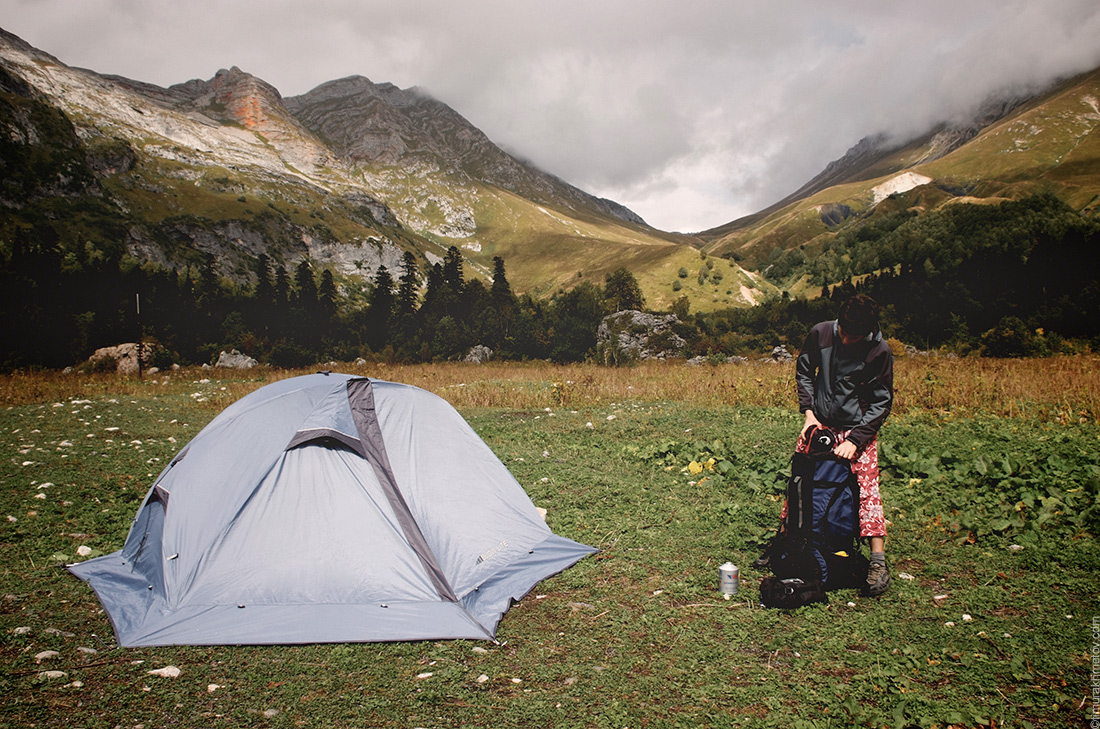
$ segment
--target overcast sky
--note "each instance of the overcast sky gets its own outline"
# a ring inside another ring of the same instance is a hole
[[[866,135],[883,132],[904,136],[970,110],[991,93],[1100,67],[1100,3],[1095,0],[926,0],[916,3],[821,0],[103,0],[0,0],[0,26],[70,65],[167,86],[236,66],[274,85],[285,96],[299,95],[326,81],[351,75],[423,89],[453,107],[505,149],[589,192],[624,203],[657,228],[698,232],[759,210],[795,190]]]

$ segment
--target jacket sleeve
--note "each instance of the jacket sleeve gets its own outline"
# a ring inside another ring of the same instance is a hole
[[[891,412],[893,400],[893,356],[885,342],[875,353],[868,366],[870,376],[864,386],[861,396],[864,406],[863,415],[858,425],[852,429],[847,438],[861,448],[871,442]]]
[[[814,409],[815,383],[820,366],[821,351],[819,339],[815,330],[811,330],[806,338],[796,362],[796,382],[799,410],[800,414]]]

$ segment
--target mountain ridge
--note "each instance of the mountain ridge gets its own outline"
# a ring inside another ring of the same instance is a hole
[[[221,274],[243,283],[252,279],[256,254],[266,252],[278,266],[325,253],[315,264],[334,267],[353,288],[362,288],[384,261],[394,264],[406,249],[416,253],[422,269],[442,260],[448,247],[459,246],[474,276],[488,277],[494,255],[504,256],[515,289],[546,295],[575,284],[580,277],[601,277],[630,261],[679,266],[696,253],[694,238],[656,231],[623,205],[591,195],[502,150],[454,110],[417,88],[406,90],[357,75],[324,83],[307,93],[284,99],[275,87],[237,67],[219,70],[211,79],[193,79],[166,87],[71,67],[5,31],[0,31],[0,64],[45,103],[71,118],[90,159],[101,189],[97,194],[125,229],[130,253],[179,270],[211,254]],[[655,306],[667,306],[672,300],[670,288],[650,294]]]
[[[816,295],[820,288],[804,273],[812,260],[840,233],[871,222],[877,214],[904,211],[920,214],[958,203],[994,204],[1050,191],[1086,217],[1095,214],[1100,193],[1100,68],[1058,81],[1046,89],[990,100],[969,120],[939,127],[903,143],[890,142],[884,137],[862,140],[798,191],[763,211],[700,234],[706,253],[734,258],[792,294]]]
[[[622,204],[591,195],[500,148],[458,112],[417,87],[406,89],[358,75],[327,81],[305,93],[284,98],[274,86],[232,65],[208,79],[193,79],[165,87],[69,66],[0,28],[0,87],[8,94],[36,100],[34,113],[14,102],[0,121],[15,144],[7,150],[33,195],[0,194],[8,210],[0,235],[40,226],[57,228],[65,245],[80,247],[83,235],[112,248],[121,239],[132,256],[180,270],[213,256],[222,275],[247,284],[261,252],[283,269],[305,259],[341,274],[345,292],[363,291],[380,265],[394,270],[406,250],[415,253],[422,269],[441,261],[450,247],[460,248],[472,275],[488,280],[494,257],[506,259],[511,283],[517,291],[545,297],[626,266],[637,276],[650,306],[661,310],[685,295],[694,310],[755,305],[784,291],[812,294],[804,282],[769,275],[775,259],[796,248],[812,254],[838,231],[868,219],[883,201],[920,211],[959,201],[1008,199],[1051,184],[1087,211],[1098,195],[1095,123],[1085,124],[1078,144],[1057,129],[1057,113],[1042,111],[1062,93],[1100,73],[1083,74],[1042,92],[1007,94],[979,107],[969,120],[940,125],[903,143],[881,134],[864,138],[786,198],[756,213],[695,235],[658,232]],[[34,155],[50,157],[49,149],[30,150],[38,132],[28,118],[49,125],[50,109],[71,121],[71,133],[54,124],[58,160],[49,179],[29,182]],[[66,198],[77,210],[79,197],[95,201],[103,231],[89,231],[59,207]],[[997,146],[993,130],[1018,122],[1024,124]],[[1034,125],[1022,120],[1031,109],[1043,119]],[[1067,119],[1100,113],[1062,110]],[[1100,96],[1100,80],[1083,93]]]

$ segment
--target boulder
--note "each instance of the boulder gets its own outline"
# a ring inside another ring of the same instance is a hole
[[[651,314],[635,310],[623,310],[607,316],[600,323],[597,334],[597,356],[605,365],[617,365],[653,359],[661,360],[682,356],[686,341],[673,330],[679,319],[674,315]]]
[[[138,374],[138,361],[139,343],[124,343],[118,345],[97,349],[88,360],[88,364],[94,369],[101,370],[112,368],[121,374]],[[157,345],[147,344],[141,344],[141,351],[142,360],[147,363],[151,358]]]
[[[770,355],[762,358],[760,361],[765,363],[786,364],[794,361],[794,356],[782,345],[774,347]]]
[[[259,365],[258,361],[253,358],[241,353],[238,350],[234,349],[229,352],[221,351],[215,367],[219,367],[239,369],[249,369]]]
[[[479,364],[490,361],[494,354],[491,349],[483,345],[476,345],[469,350],[463,360],[465,362]]]

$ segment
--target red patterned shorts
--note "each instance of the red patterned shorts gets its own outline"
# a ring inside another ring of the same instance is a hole
[[[852,469],[856,476],[860,491],[860,528],[862,537],[886,537],[886,529],[884,512],[879,485],[879,472],[877,458],[877,436],[865,446],[857,451],[856,456],[852,463]],[[800,436],[796,449],[799,452],[808,453],[808,444],[805,438]],[[834,431],[839,440],[843,440],[850,431]],[[783,504],[782,517],[786,516],[786,503]]]

